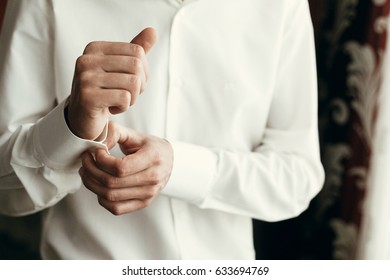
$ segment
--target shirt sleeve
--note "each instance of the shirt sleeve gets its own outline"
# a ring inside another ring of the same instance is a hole
[[[58,101],[55,92],[55,82],[51,43],[53,38],[51,27],[51,16],[50,5],[45,1],[9,1],[1,35],[0,54],[0,200],[0,213],[10,215],[21,215],[31,213],[53,205],[69,193],[73,192],[80,188],[81,184],[77,171],[79,165],[79,156],[83,151],[97,147],[106,147],[102,143],[80,139],[71,133],[66,124],[64,114],[65,101]]]
[[[280,48],[277,77],[266,129],[260,144],[252,152],[245,152],[201,147],[185,143],[171,141],[175,156],[173,172],[163,194],[194,204],[201,208],[215,209],[268,221],[275,221],[290,218],[298,215],[307,208],[309,203],[322,187],[324,174],[320,159],[318,134],[317,107],[317,90],[315,56],[313,32],[307,0],[288,1],[284,16],[285,26]]]

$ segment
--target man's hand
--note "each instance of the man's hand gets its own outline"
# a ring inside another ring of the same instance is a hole
[[[67,122],[72,132],[79,137],[85,139],[94,140],[98,138],[103,131],[110,113],[115,114],[121,113],[126,111],[130,105],[134,104],[138,96],[144,90],[148,76],[148,68],[147,61],[145,56],[155,43],[157,36],[155,30],[151,28],[146,28],[129,43],[119,42],[93,42],[87,45],[82,56],[77,59],[68,108]]]
[[[117,142],[125,155],[124,159],[110,156],[104,149],[97,149],[95,153],[95,158],[88,152],[84,153],[82,157],[82,166],[79,171],[79,173],[85,186],[98,196],[98,201],[102,206],[115,215],[119,215],[131,212],[147,207],[167,183],[171,173],[173,165],[173,152],[170,143],[163,139],[156,137],[139,133],[133,130],[114,123],[110,122],[108,128],[109,135],[107,141],[107,147],[112,148]]]

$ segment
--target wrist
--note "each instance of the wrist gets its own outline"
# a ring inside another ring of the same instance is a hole
[[[72,124],[71,119],[70,121],[69,110],[69,106],[67,103],[64,109],[64,115],[65,121],[70,131],[76,136],[83,139],[86,139],[84,136],[77,132],[77,131]],[[88,139],[88,140],[92,140],[90,139]]]
[[[69,110],[67,104],[64,109],[64,115],[65,121],[69,129],[72,133],[73,134],[79,138],[86,140],[90,140],[98,142],[101,142],[107,138],[108,128],[108,119],[104,126],[100,135],[95,138],[89,139],[86,137],[82,137],[82,135],[76,133],[74,129],[71,125],[69,119],[69,113],[68,115]]]

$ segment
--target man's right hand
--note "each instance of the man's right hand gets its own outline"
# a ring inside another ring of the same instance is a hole
[[[134,104],[138,96],[144,90],[148,76],[148,68],[147,61],[145,56],[152,47],[156,41],[157,37],[156,31],[151,28],[146,28],[133,39],[130,43],[120,42],[93,42],[87,45],[82,56],[77,59],[67,113],[67,122],[72,132],[79,137],[84,139],[93,140],[98,139],[105,127],[109,114],[118,114],[126,111],[128,107]]]

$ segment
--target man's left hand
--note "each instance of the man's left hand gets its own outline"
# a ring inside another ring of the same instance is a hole
[[[82,154],[82,166],[79,171],[81,177],[84,185],[90,190],[98,196],[98,201],[102,206],[115,215],[120,215],[138,210],[147,207],[160,192],[167,183],[171,173],[173,165],[173,151],[169,142],[160,138],[140,133],[110,121],[108,129],[107,147],[111,148],[118,143],[122,151],[126,156],[122,158],[118,158],[110,155],[103,149],[97,149],[94,156],[89,152]]]

